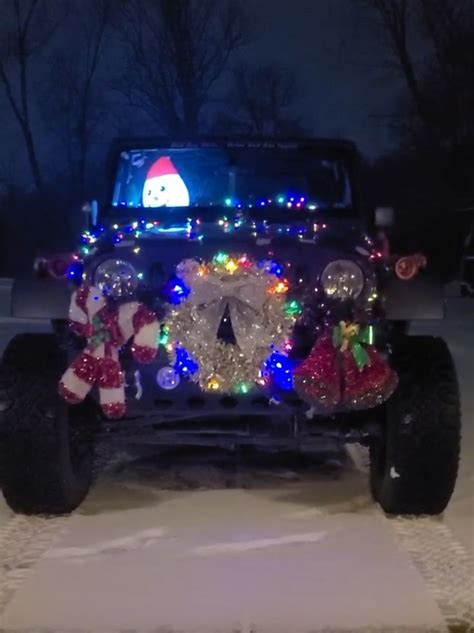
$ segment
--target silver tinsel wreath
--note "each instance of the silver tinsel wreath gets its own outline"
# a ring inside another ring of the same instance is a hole
[[[192,377],[205,391],[237,392],[246,393],[256,382],[263,381],[262,371],[265,361],[273,350],[282,350],[288,338],[297,317],[284,311],[288,284],[270,272],[271,261],[258,266],[245,257],[237,258],[222,256],[205,265],[193,260],[185,260],[177,267],[177,273],[190,289],[190,295],[181,305],[172,307],[166,320],[169,336],[168,350],[172,364],[176,363],[176,349],[182,346],[198,364],[199,369]],[[216,336],[225,309],[229,311],[236,344],[226,343]]]

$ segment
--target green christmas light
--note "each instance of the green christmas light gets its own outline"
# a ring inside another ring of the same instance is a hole
[[[294,317],[298,316],[302,313],[303,309],[300,303],[299,302],[295,300],[291,300],[285,304],[284,309],[286,314]]]
[[[241,382],[237,387],[237,392],[242,394],[246,394],[249,392],[250,388],[248,384],[244,382]]]
[[[368,344],[370,345],[374,345],[375,341],[375,332],[374,327],[373,325],[369,325],[368,328]]]
[[[169,340],[169,329],[167,326],[163,326],[163,327],[160,333],[159,340],[159,344],[165,346],[168,344]]]
[[[213,261],[216,264],[223,265],[227,263],[229,256],[227,253],[220,251],[222,252],[219,252],[214,256]]]

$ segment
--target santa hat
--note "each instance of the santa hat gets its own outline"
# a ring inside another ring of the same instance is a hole
[[[147,180],[150,179],[170,175],[178,175],[178,172],[170,157],[164,156],[158,159],[151,167],[147,175]]]

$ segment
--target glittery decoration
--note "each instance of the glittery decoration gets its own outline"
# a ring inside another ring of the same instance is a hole
[[[109,307],[99,289],[84,284],[72,297],[70,309],[70,323],[74,330],[86,336],[88,344],[62,376],[59,386],[59,393],[69,404],[76,404],[83,400],[95,384],[98,388],[102,410],[107,417],[116,418],[123,416],[125,412],[124,375],[119,360],[119,349],[133,336],[132,351],[136,360],[150,363],[156,356],[160,326],[154,314],[143,305],[136,302],[129,302],[115,308]]]
[[[73,361],[72,367],[77,378],[91,385],[96,381],[97,375],[97,359],[86,351]]]
[[[152,323],[156,321],[156,315],[143,304],[139,304],[137,309],[132,318],[134,332],[139,332],[144,326]]]
[[[133,330],[136,333],[131,347],[132,353],[136,361],[142,364],[149,364],[155,359],[157,351],[157,337],[160,331],[160,326],[157,321],[156,315],[143,304],[139,304],[138,308],[132,318]]]
[[[279,278],[282,269],[272,261],[269,265],[258,265],[245,255],[232,256],[224,252],[218,252],[209,263],[201,263],[194,260],[185,260],[178,265],[177,273],[190,290],[189,297],[178,306],[172,306],[166,320],[166,348],[170,355],[172,366],[177,362],[176,348],[184,348],[200,368],[191,377],[206,391],[241,392],[242,383],[252,387],[259,378],[264,363],[274,349],[284,348],[297,316],[285,309],[285,295],[289,288],[288,282]],[[217,335],[223,318],[230,318],[235,344],[221,340]]]
[[[342,402],[347,409],[366,409],[379,405],[390,397],[397,387],[398,379],[397,375],[387,362],[374,347],[368,346],[367,351],[369,358],[368,365],[360,370],[353,354],[348,350],[343,353],[342,370],[344,377],[344,386]]]
[[[294,386],[296,391],[301,398],[310,404],[315,411],[322,414],[336,410],[341,401],[341,387],[340,372],[336,362],[336,350],[332,342],[331,334],[326,332],[318,338],[310,353],[303,363],[294,371]]]
[[[145,346],[141,346],[134,344],[131,347],[134,358],[136,361],[142,364],[149,364],[153,362],[156,357],[156,348],[152,347]]]
[[[67,403],[72,404],[79,404],[82,399],[76,394],[71,391],[61,382],[59,385],[59,394]]]
[[[368,409],[380,404],[390,397],[398,384],[398,376],[373,345],[363,347],[368,360],[361,365],[349,344],[335,344],[333,333],[326,331],[316,342],[308,357],[294,372],[294,381],[295,389],[300,397],[311,405],[313,412],[317,414],[326,414],[340,410]]]
[[[115,403],[107,404],[103,404],[102,407],[103,411],[107,418],[112,419],[118,419],[122,418],[125,414],[126,410],[126,405],[122,402],[117,402]]]

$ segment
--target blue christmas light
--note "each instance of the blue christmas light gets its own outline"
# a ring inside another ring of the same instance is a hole
[[[74,262],[69,265],[67,272],[67,278],[74,282],[78,282],[82,280],[83,270],[83,264],[80,262]]]
[[[176,276],[171,278],[165,287],[164,292],[170,302],[175,305],[178,305],[188,297],[190,293],[190,288],[185,284],[183,280]]]
[[[174,369],[183,377],[190,376],[197,372],[199,368],[197,363],[188,353],[185,348],[177,347],[176,350],[176,361],[174,365]]]
[[[258,263],[258,267],[261,268],[265,267],[265,270],[269,273],[278,277],[282,276],[284,272],[284,268],[280,263],[275,260],[263,260]]]
[[[272,274],[278,277],[282,276],[284,271],[283,266],[276,261],[273,261],[273,262],[269,271],[271,275]]]
[[[270,375],[274,383],[282,390],[289,390],[293,389],[293,376],[294,362],[285,355],[280,352],[273,352],[266,362],[264,370]]]

